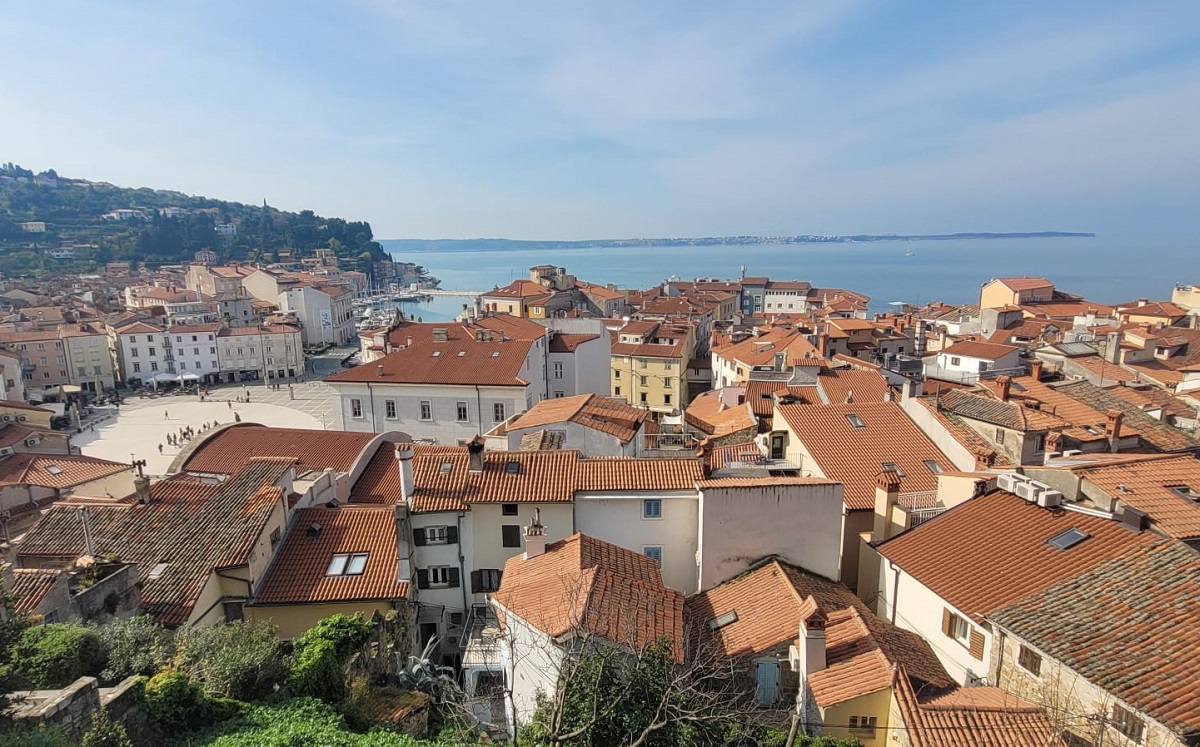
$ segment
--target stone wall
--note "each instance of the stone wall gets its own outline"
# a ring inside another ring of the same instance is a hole
[[[139,677],[130,677],[111,688],[101,689],[101,706],[106,709],[111,720],[125,728],[127,734],[134,745],[151,744],[160,739],[161,735],[140,706],[143,683]]]
[[[100,707],[101,701],[97,680],[92,677],[82,677],[67,687],[56,691],[33,691],[16,694],[16,704],[11,710],[14,721],[45,725],[59,728],[71,739],[77,742],[81,741],[84,734],[90,729],[92,712]]]

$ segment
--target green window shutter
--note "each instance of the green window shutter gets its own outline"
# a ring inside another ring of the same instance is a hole
[[[451,567],[449,570],[449,588],[456,588],[460,586],[460,570],[456,567]]]
[[[423,546],[427,544],[426,536],[426,532],[424,528],[415,528],[413,531],[413,540],[415,546]]]
[[[417,583],[418,589],[426,589],[430,588],[429,577],[429,573],[427,569],[417,569]]]
[[[447,544],[457,544],[459,541],[459,531],[457,526],[448,526],[446,530],[446,540]]]
[[[483,589],[482,576],[482,570],[474,570],[470,572],[471,593],[482,593]]]

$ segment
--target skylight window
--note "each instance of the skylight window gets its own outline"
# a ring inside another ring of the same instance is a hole
[[[934,460],[925,460],[924,463],[931,473],[936,475],[944,472],[943,468]]]
[[[461,350],[457,352],[457,356],[459,357],[463,357],[466,355],[466,351]]]
[[[737,621],[738,617],[736,609],[717,616],[708,621],[708,626],[710,630],[714,631],[729,625]]]
[[[451,462],[445,462],[440,465],[440,470],[439,470],[441,474],[447,474],[452,471],[453,465]]]
[[[442,354],[440,350],[436,350],[432,352],[432,357],[438,357]]]
[[[905,473],[900,469],[896,463],[890,462],[883,462],[882,466],[884,470],[891,471],[897,474],[902,479],[906,477]]]
[[[861,429],[866,427],[865,423],[857,414],[846,414],[846,418],[855,429]]]
[[[351,553],[347,554],[337,554],[333,555],[326,574],[328,576],[361,575],[364,571],[366,562],[368,557],[368,553]]]
[[[493,351],[491,355],[492,355],[493,358],[497,358],[501,355],[499,351]]]
[[[521,466],[519,462],[515,461],[508,461],[505,466],[505,472],[508,474],[519,474]]]
[[[1194,502],[1200,502],[1200,491],[1196,491],[1187,485],[1175,485],[1166,487],[1182,497]]]
[[[1091,536],[1080,529],[1072,527],[1047,541],[1050,546],[1061,551],[1065,551],[1089,538]]]
[[[63,470],[54,464],[50,464],[45,467],[46,471],[52,475],[57,475],[61,474]]]
[[[168,567],[169,563],[157,563],[151,570],[148,575],[148,579],[151,580],[157,579],[162,576],[165,571]]]

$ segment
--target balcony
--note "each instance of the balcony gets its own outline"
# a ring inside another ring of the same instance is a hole
[[[507,739],[509,735],[506,697],[506,668],[503,656],[503,635],[497,618],[488,604],[475,604],[472,608],[458,645],[463,652],[462,674],[467,710],[470,718],[476,727],[499,739]]]

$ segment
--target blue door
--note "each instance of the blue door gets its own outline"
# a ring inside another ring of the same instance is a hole
[[[756,677],[757,683],[757,700],[760,705],[772,705],[778,700],[779,692],[779,662],[764,662],[757,663]]]

